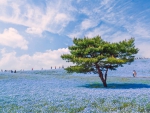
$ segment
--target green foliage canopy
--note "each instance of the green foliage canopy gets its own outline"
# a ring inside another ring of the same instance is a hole
[[[117,67],[122,66],[124,65],[122,64],[130,63],[134,61],[134,53],[135,55],[138,51],[138,50],[134,45],[134,38],[132,38],[128,40],[124,40],[117,43],[112,43],[102,40],[103,39],[99,36],[98,36],[91,38],[85,37],[82,39],[78,38],[74,38],[73,42],[74,44],[74,45],[69,47],[70,53],[71,54],[65,54],[61,56],[61,58],[68,61],[69,62],[71,62],[76,65],[68,67],[65,69],[69,72],[85,73],[90,72],[98,73],[97,67],[98,69],[99,67],[100,71],[104,71],[107,69],[115,70]]]

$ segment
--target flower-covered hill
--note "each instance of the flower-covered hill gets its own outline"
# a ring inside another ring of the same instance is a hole
[[[150,112],[150,78],[148,75],[143,77],[141,76],[134,77],[130,76],[122,76],[108,75],[108,88],[104,88],[98,76],[93,74],[70,74],[66,73],[63,69],[58,69],[54,70],[29,71],[16,72],[18,73],[0,72],[0,112],[8,113],[23,112],[30,113],[41,112],[64,113],[75,113],[79,112],[82,113],[86,113],[97,112],[95,113],[114,112],[116,113],[121,112],[143,112],[147,113]],[[109,75],[112,72],[110,71]],[[148,73],[150,72],[145,72]]]

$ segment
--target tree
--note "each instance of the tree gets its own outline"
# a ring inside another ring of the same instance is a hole
[[[119,66],[123,66],[123,64],[129,64],[134,61],[134,54],[137,54],[139,50],[134,46],[134,38],[132,38],[128,40],[124,40],[117,43],[112,43],[102,40],[103,39],[99,36],[98,36],[91,38],[85,37],[81,39],[79,38],[74,38],[73,41],[74,45],[68,47],[70,51],[70,54],[65,54],[61,55],[61,57],[63,60],[67,60],[67,62],[71,62],[75,65],[65,68],[66,71],[70,73],[74,72],[81,73],[87,73],[89,72],[98,73],[99,76],[102,82],[104,87],[107,87],[107,74],[108,70],[116,70]]]

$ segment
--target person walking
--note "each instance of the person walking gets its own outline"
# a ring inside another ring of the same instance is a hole
[[[13,72],[16,73],[16,70]]]
[[[136,71],[134,69],[133,71],[133,77],[136,77],[137,75]]]

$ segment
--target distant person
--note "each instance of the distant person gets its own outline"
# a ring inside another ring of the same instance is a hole
[[[16,70],[13,72],[16,73]]]
[[[11,72],[12,73],[13,73],[12,69]]]
[[[134,69],[133,71],[133,77],[136,77],[137,75],[136,71]]]

